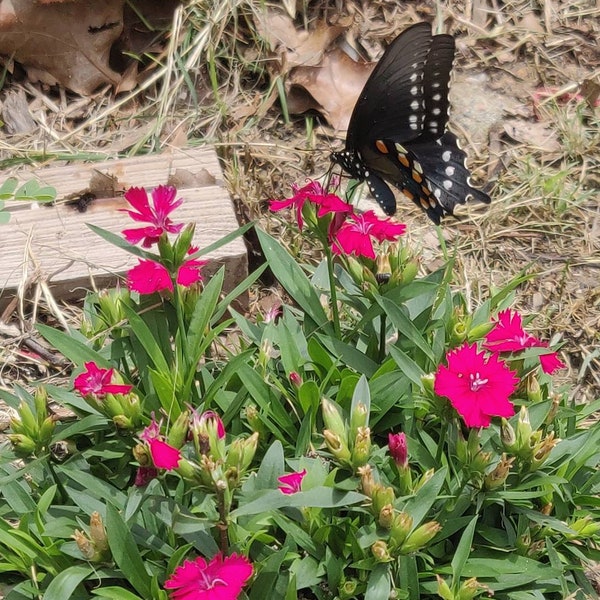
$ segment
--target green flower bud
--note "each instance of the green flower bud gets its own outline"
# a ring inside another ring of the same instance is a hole
[[[336,434],[329,430],[324,430],[323,435],[328,448],[335,458],[342,462],[349,463],[351,456],[350,450],[344,440],[342,439]]]
[[[495,323],[486,322],[486,323],[480,324],[473,327],[469,330],[467,338],[469,342],[472,342],[483,339],[494,327]]]
[[[491,589],[487,586],[478,582],[478,581],[474,576],[462,583],[459,589],[458,594],[456,600],[472,600],[476,596],[483,590],[489,590]]]
[[[96,550],[103,553],[108,551],[109,547],[107,535],[101,516],[98,512],[94,511],[90,517],[90,538]]]
[[[363,402],[358,402],[354,408],[351,413],[351,421],[350,425],[351,431],[352,436],[356,436],[358,429],[362,427],[368,427],[369,413],[366,406]]]
[[[526,407],[522,406],[520,410],[515,433],[516,435],[516,441],[517,453],[521,456],[529,454],[530,446],[530,441],[533,431],[530,422],[528,411]]]
[[[357,471],[361,479],[361,487],[363,494],[371,498],[373,494],[376,484],[373,475],[372,467],[368,464],[358,468]]]
[[[441,525],[435,521],[431,521],[422,525],[412,532],[409,535],[401,547],[401,552],[406,554],[421,549],[429,543],[441,529]]]
[[[437,584],[437,594],[444,600],[456,600],[454,595],[450,588],[446,582],[443,578],[436,574]]]
[[[395,547],[400,547],[405,541],[413,527],[413,519],[411,515],[403,511],[396,514],[391,528],[390,539],[394,544]]]
[[[395,498],[393,487],[386,487],[378,483],[376,483],[372,492],[372,503],[373,501],[372,509],[374,515],[378,516],[384,506],[389,504],[393,505]]]
[[[501,437],[502,443],[505,449],[509,452],[513,453],[517,451],[516,435],[514,430],[511,424],[504,418],[501,418]]]
[[[34,441],[28,436],[24,434],[18,433],[14,433],[12,434],[8,434],[8,437],[13,446],[14,451],[21,456],[29,456],[33,454],[36,450],[36,445]]]
[[[55,420],[53,416],[47,416],[43,421],[40,427],[38,437],[38,441],[42,447],[46,447],[50,444],[56,425]]]
[[[356,436],[351,456],[352,467],[356,468],[364,465],[367,463],[370,456],[371,445],[370,428],[368,427],[359,427]]]
[[[537,379],[534,374],[530,374],[527,378],[526,383],[526,391],[528,400],[532,403],[537,403],[541,401],[542,397],[541,388]]]
[[[534,444],[531,460],[531,469],[534,470],[538,468],[546,461],[552,450],[560,441],[560,439],[556,437],[553,431],[538,442]]]
[[[340,408],[334,403],[324,397],[321,402],[322,408],[322,412],[325,428],[330,430],[333,433],[340,437],[345,445],[348,445],[348,434],[345,420],[342,415]]]
[[[111,418],[113,422],[118,429],[127,430],[131,430],[135,428],[134,424],[130,418],[122,414],[119,414]]]
[[[576,532],[576,534],[568,534],[565,536],[569,539],[577,539],[581,540],[587,538],[595,537],[600,531],[600,523],[593,520],[594,519],[590,515],[577,519],[568,526]]]
[[[414,487],[414,493],[415,493],[420,489],[422,488],[425,483],[430,480],[433,476],[435,472],[435,468],[430,468],[432,469],[427,470],[415,484]]]
[[[504,484],[510,471],[511,466],[517,457],[513,457],[507,458],[507,454],[503,453],[500,461],[492,471],[485,476],[484,483],[485,489],[492,490],[497,488]]]
[[[181,412],[178,417],[172,425],[169,431],[166,439],[167,443],[175,448],[182,448],[187,439],[188,435],[190,420],[190,412],[187,410]]]
[[[419,270],[419,261],[415,259],[408,262],[402,271],[400,279],[400,283],[403,285],[407,285],[413,281],[417,275]]]
[[[358,584],[356,580],[352,579],[348,579],[343,582],[340,586],[338,590],[339,600],[353,600],[357,597],[356,594],[358,588]]]
[[[47,397],[46,387],[41,386],[36,389],[34,396],[34,404],[38,427],[41,427],[42,424],[48,415],[47,404],[48,395]]]
[[[388,562],[392,560],[386,542],[382,540],[377,540],[379,541],[374,542],[371,548],[372,553],[375,558],[377,562]]]
[[[378,517],[378,521],[379,525],[385,529],[391,529],[394,519],[394,509],[392,504],[387,504],[382,507],[379,513]]]
[[[22,433],[35,439],[37,437],[38,429],[37,420],[28,404],[24,401],[20,402],[18,410],[18,417],[12,418],[11,423],[12,430],[16,433]]]

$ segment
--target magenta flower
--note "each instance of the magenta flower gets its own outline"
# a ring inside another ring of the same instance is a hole
[[[147,440],[154,466],[160,469],[172,470],[177,468],[182,457],[180,450],[157,438]]]
[[[406,437],[405,433],[402,432],[397,434],[388,434],[388,441],[390,454],[398,466],[404,468],[408,467],[408,453]]]
[[[499,352],[517,352],[532,347],[548,347],[548,344],[525,331],[522,326],[522,319],[520,314],[510,309],[506,309],[498,314],[497,321],[494,327],[485,337],[484,347],[489,350]],[[551,374],[560,369],[567,367],[558,357],[556,351],[551,353],[540,355],[540,362],[542,369],[545,373]]]
[[[134,210],[126,210],[132,219],[138,222],[145,222],[151,225],[141,228],[127,229],[122,232],[128,242],[135,245],[142,240],[142,246],[148,248],[155,244],[163,233],[178,233],[182,228],[184,224],[174,224],[169,217],[171,212],[181,205],[182,199],[175,200],[177,190],[171,186],[158,186],[151,191],[152,205],[150,204],[146,190],[141,188],[132,187],[124,193],[125,198]]]
[[[281,492],[287,495],[290,495],[300,491],[303,478],[304,478],[307,472],[305,468],[302,471],[296,472],[278,477],[280,484],[278,488]]]
[[[379,219],[372,210],[362,214],[351,214],[338,231],[332,247],[333,253],[362,256],[375,260],[375,255],[372,238],[382,241],[397,241],[398,237],[406,232],[405,224],[395,223],[389,219]]]
[[[209,261],[194,259],[188,259],[179,267],[177,275],[177,284],[187,287],[202,280],[201,268]],[[188,255],[194,254],[199,249],[196,247],[191,247],[188,251]]]
[[[436,394],[447,397],[469,427],[488,427],[492,416],[511,417],[514,413],[514,407],[509,398],[518,385],[519,379],[497,355],[485,356],[485,352],[478,352],[475,344],[466,343],[446,354],[447,366],[440,365],[435,375],[434,390]]]
[[[177,468],[182,457],[181,452],[176,448],[163,441],[160,431],[162,420],[158,423],[155,419],[154,413],[152,413],[152,418],[150,423],[142,432],[139,437],[143,441],[147,443],[155,467],[167,470],[172,470]]]
[[[129,270],[128,275],[127,284],[130,290],[135,291],[141,294],[150,294],[165,290],[173,291],[173,283],[168,270],[161,264],[151,260],[139,259],[138,265]]]
[[[282,200],[270,200],[270,210],[276,212],[291,207],[295,207],[298,227],[302,231],[304,223],[302,216],[302,210],[306,201],[310,201],[318,203],[323,196],[327,195],[327,193],[319,182],[310,179],[307,184],[301,188],[296,184],[292,184],[293,196]]]
[[[164,588],[175,591],[170,592],[170,600],[237,600],[244,585],[252,575],[253,567],[246,557],[235,554],[224,558],[222,554],[218,552],[208,564],[204,558],[200,557],[193,561],[186,560],[182,565],[176,568],[172,576],[165,582]]]
[[[86,370],[77,376],[74,380],[74,387],[77,392],[83,396],[92,395],[92,396],[101,397],[107,394],[127,394],[132,390],[133,386],[126,384],[110,384],[114,369],[107,369],[99,368],[95,362],[86,362],[84,365]]]

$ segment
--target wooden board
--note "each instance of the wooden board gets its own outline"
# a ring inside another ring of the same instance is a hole
[[[69,300],[83,297],[87,291],[115,285],[137,261],[134,256],[108,243],[91,231],[85,224],[89,223],[118,234],[124,229],[137,226],[123,209],[128,206],[121,193],[131,186],[150,188],[160,184],[174,184],[184,202],[171,216],[176,223],[196,222],[194,244],[202,249],[238,228],[231,199],[223,185],[223,176],[214,150],[210,148],[186,148],[159,154],[102,162],[51,167],[17,174],[23,182],[34,176],[41,185],[51,185],[57,189],[57,202],[52,206],[31,205],[22,203],[10,203],[11,221],[0,227],[0,308],[6,305],[26,282],[29,296],[35,292],[35,286],[41,281],[47,282],[56,299]],[[242,238],[238,238],[225,246],[203,257],[210,261],[203,271],[209,275],[222,265],[226,265],[225,290],[232,290],[248,273],[246,248]],[[91,190],[97,195],[84,213],[65,202]]]

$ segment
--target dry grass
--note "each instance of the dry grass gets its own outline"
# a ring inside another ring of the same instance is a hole
[[[532,319],[532,326],[542,337],[563,343],[562,357],[569,363],[568,378],[578,401],[600,396],[600,214],[598,191],[600,180],[600,127],[598,110],[564,94],[578,92],[580,81],[598,79],[600,64],[598,45],[600,7],[590,0],[532,2],[524,0],[500,3],[493,0],[388,3],[345,0],[345,12],[355,20],[357,36],[369,50],[407,24],[423,18],[444,20],[459,37],[458,71],[468,78],[480,75],[485,89],[496,95],[505,113],[491,116],[482,139],[469,114],[460,119],[459,133],[466,139],[478,173],[491,182],[493,202],[488,211],[473,210],[469,219],[446,225],[445,235],[459,250],[458,285],[468,291],[474,304],[482,295],[507,283],[522,269],[536,275],[518,289],[516,303]],[[290,182],[321,175],[329,168],[328,153],[335,140],[334,132],[312,117],[297,117],[288,123],[279,108],[285,76],[280,53],[258,34],[256,24],[266,4],[253,0],[229,0],[210,2],[189,2],[177,9],[163,50],[146,70],[142,84],[132,92],[115,98],[107,88],[88,98],[78,98],[28,83],[23,85],[42,129],[32,136],[0,139],[0,163],[8,174],[20,163],[42,164],[54,159],[80,159],[133,154],[185,143],[216,143],[223,160],[225,174],[241,220],[260,219],[268,229],[278,227],[267,215],[266,199],[288,194]],[[39,317],[57,322],[60,312],[69,311],[67,318],[77,321],[76,307],[60,308],[41,298],[35,312],[4,316],[18,326],[15,334],[1,351],[0,385],[40,378],[56,372],[51,363],[22,353],[22,337]],[[412,241],[423,248],[424,268],[435,268],[440,258],[437,236],[423,216],[404,203],[401,218],[410,224]],[[311,26],[317,18],[336,16],[338,4],[323,0],[303,3],[293,22],[298,29]],[[477,113],[489,109],[486,92],[469,98]],[[508,120],[536,125],[536,131],[508,129]],[[294,13],[297,2],[281,2],[280,10]],[[550,147],[538,127],[545,127],[555,144]],[[298,237],[291,244],[302,247]]]

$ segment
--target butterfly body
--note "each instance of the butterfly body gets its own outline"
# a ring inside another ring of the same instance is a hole
[[[436,223],[470,196],[487,203],[491,200],[485,193],[471,186],[465,153],[459,148],[456,136],[447,131],[449,103],[448,96],[450,76],[455,49],[454,38],[449,35],[433,35],[429,23],[418,23],[401,33],[388,47],[366,83],[351,115],[344,151],[332,153],[332,160],[337,163],[355,179],[366,182],[371,192],[388,215],[396,213],[396,199],[388,184],[394,185],[426,213]]]

